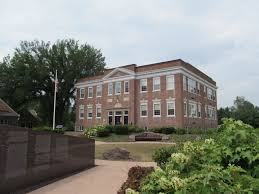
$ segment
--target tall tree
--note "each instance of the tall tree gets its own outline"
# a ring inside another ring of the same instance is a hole
[[[57,123],[65,123],[67,114],[71,106],[72,100],[73,102],[75,90],[74,86],[78,79],[84,77],[95,75],[100,73],[104,70],[105,64],[105,59],[100,50],[96,49],[88,44],[79,44],[79,42],[72,39],[66,40],[59,40],[52,44],[50,42],[38,41],[37,40],[30,42],[26,41],[22,41],[19,47],[15,49],[15,51],[12,57],[5,57],[2,63],[0,63],[0,97],[5,100],[17,110],[28,106],[33,102],[39,103],[39,109],[43,120],[50,124],[52,121],[54,87],[53,83],[56,69],[58,72],[58,83],[57,104],[56,117]]]

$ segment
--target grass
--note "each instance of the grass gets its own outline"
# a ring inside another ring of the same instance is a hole
[[[128,140],[129,135],[120,135],[112,134],[107,137],[97,137],[93,138],[97,141],[110,142],[127,142]]]
[[[179,144],[183,143],[187,141],[191,141],[191,142],[195,141],[199,141],[199,140],[212,137],[212,135],[208,134],[185,134],[181,135],[177,134],[171,134],[170,137],[170,141],[174,143]]]
[[[130,152],[131,156],[137,161],[148,162],[153,161],[152,158],[152,156],[155,150],[160,148],[163,147],[173,146],[169,144],[156,144],[146,143],[128,144],[118,144],[114,143],[116,144],[108,144],[96,145],[95,156],[95,158],[99,159],[103,159],[102,154],[107,151],[117,147],[126,149],[126,150]]]

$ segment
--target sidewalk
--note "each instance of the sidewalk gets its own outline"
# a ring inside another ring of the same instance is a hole
[[[97,166],[93,168],[71,176],[48,185],[31,192],[29,194],[116,194],[118,190],[122,184],[127,178],[127,174],[129,169],[134,166],[155,166],[155,162],[140,162],[118,161],[96,160],[96,164]]]

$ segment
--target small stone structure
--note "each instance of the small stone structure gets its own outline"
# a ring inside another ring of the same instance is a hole
[[[150,132],[142,132],[144,133],[137,134],[133,134],[129,136],[129,140],[132,141],[165,141],[169,140],[169,135],[162,134],[158,133]]]
[[[130,156],[130,152],[125,149],[121,148],[117,148],[117,147],[104,153],[103,154],[103,158],[107,160],[132,160],[132,158]]]

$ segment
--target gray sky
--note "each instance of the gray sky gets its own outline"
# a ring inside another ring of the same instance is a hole
[[[73,0],[0,0],[0,61],[5,55],[13,53],[13,49],[17,46],[21,40],[35,40],[54,41],[58,39],[69,38],[78,39],[81,43],[86,42],[102,50],[105,56],[108,67],[112,67],[135,63],[139,65],[180,58],[199,68],[213,78],[218,83],[218,98],[219,106],[232,106],[235,96],[244,96],[250,101],[259,105],[259,7],[259,0],[221,0],[215,1],[197,0],[193,1],[181,0]]]

